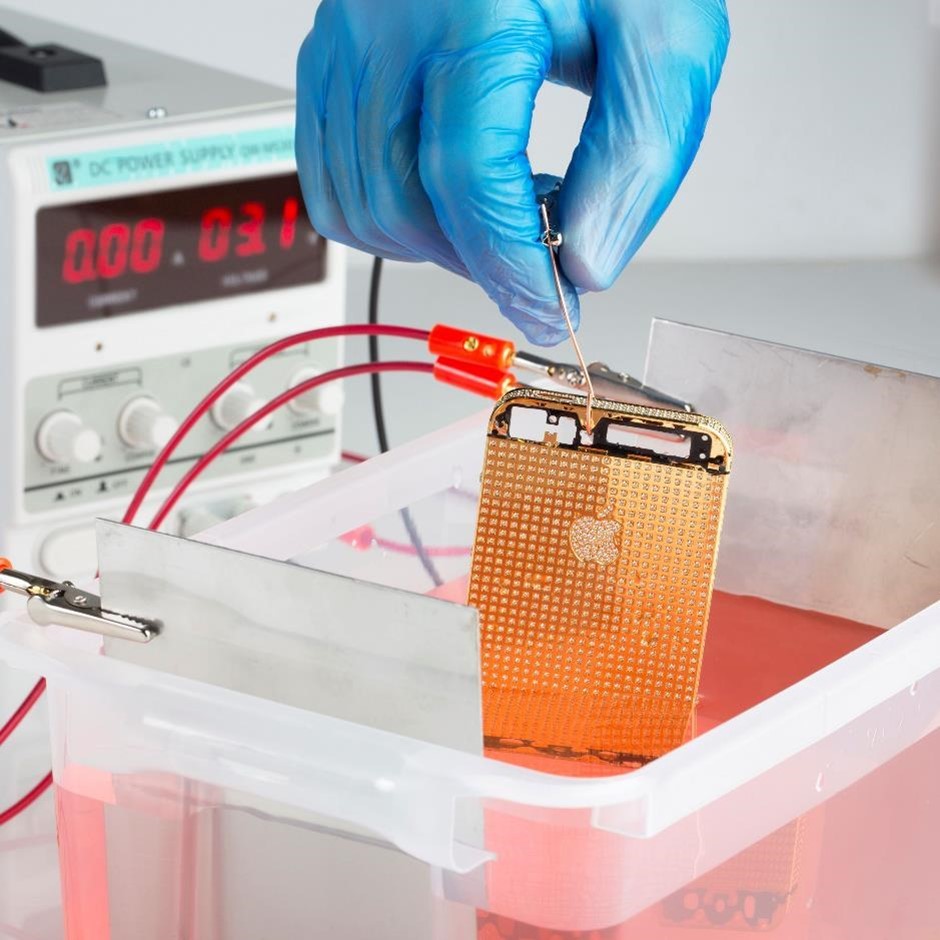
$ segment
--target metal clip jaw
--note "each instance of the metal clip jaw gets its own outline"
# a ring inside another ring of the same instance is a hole
[[[619,372],[602,363],[593,363],[588,367],[596,388],[611,392],[615,401],[627,394],[639,399],[642,403],[656,407],[693,413],[697,410],[693,404],[668,394],[645,384],[638,379],[626,373]],[[604,392],[599,390],[598,394],[605,398]]]
[[[70,581],[57,582],[8,568],[0,571],[0,588],[27,597],[27,610],[32,620],[40,626],[57,625],[97,634],[104,637],[122,639],[141,644],[149,643],[160,632],[160,624],[154,621],[133,617],[104,609],[99,596],[77,588]]]
[[[628,374],[616,371],[601,363],[592,363],[587,367],[597,398],[652,406],[694,413],[695,409],[692,404],[646,385]],[[578,365],[557,362],[525,351],[516,352],[513,365],[518,369],[540,374],[562,384],[583,392],[586,385],[584,374]]]

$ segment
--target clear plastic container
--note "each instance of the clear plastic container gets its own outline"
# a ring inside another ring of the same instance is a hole
[[[95,638],[57,629],[42,632],[20,617],[0,630],[0,656],[48,677],[66,940],[267,940],[273,938],[480,940],[660,940],[704,929],[717,938],[772,930],[778,938],[929,940],[940,935],[940,907],[934,901],[940,877],[940,604],[887,631],[834,612],[790,607],[751,593],[716,595],[694,735],[675,751],[632,773],[527,755],[464,753],[104,657]],[[466,574],[485,416],[479,416],[294,495],[206,536],[218,544],[416,591],[430,591],[427,574],[414,556],[397,509],[408,506],[445,579],[436,594],[459,601]],[[852,555],[834,539],[818,539],[819,565]],[[747,535],[745,518],[731,513],[727,533],[739,556]],[[788,493],[773,495],[774,512],[786,512]]]

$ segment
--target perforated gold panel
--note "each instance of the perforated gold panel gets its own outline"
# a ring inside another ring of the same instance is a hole
[[[679,893],[662,901],[663,921],[693,929],[723,928],[727,930],[768,931],[778,926],[790,907],[791,900],[799,884],[806,820],[800,817],[683,888]]]
[[[562,447],[551,432],[541,444],[509,437],[509,415],[512,407],[550,408],[555,417],[572,415],[583,424],[581,397],[528,391],[510,393],[495,410],[487,445],[469,599],[481,612],[485,732],[489,746],[533,749],[562,756],[621,762],[645,761],[681,744],[689,725],[697,691],[730,458],[728,435],[711,419],[603,402],[594,441],[611,422],[682,431],[690,436],[697,461],[658,462],[649,454],[601,445]]]

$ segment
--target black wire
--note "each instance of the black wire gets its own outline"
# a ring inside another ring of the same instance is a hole
[[[382,454],[388,452],[390,447],[385,418],[380,373],[374,373],[370,376],[373,413],[379,449]],[[374,257],[370,285],[368,312],[368,321],[370,325],[377,325],[379,321],[379,306],[382,276],[384,261],[381,257]],[[376,364],[379,360],[379,336],[368,336],[369,361]]]
[[[433,561],[426,550],[410,511],[406,506],[400,510],[400,515],[411,543],[422,565],[435,586],[440,587],[444,582]],[[374,420],[380,453],[386,453],[390,448],[382,394],[381,375],[374,372],[370,377]],[[379,306],[383,259],[379,257],[374,257],[370,283],[368,321],[370,325],[377,325],[379,321]],[[369,336],[369,361],[376,364],[379,360],[379,336]]]
[[[1,28],[0,29],[0,48],[7,47],[12,47],[25,46],[26,44],[20,39],[13,34]]]

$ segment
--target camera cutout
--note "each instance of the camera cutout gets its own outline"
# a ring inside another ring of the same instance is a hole
[[[687,459],[691,456],[692,442],[687,436],[669,432],[610,423],[606,430],[606,441],[608,445],[654,452],[663,456]]]
[[[549,415],[548,410],[515,406],[510,410],[509,435],[513,438],[538,443],[557,443],[570,446],[574,441],[577,434],[577,424],[574,418],[566,416]]]
[[[512,439],[553,446],[597,449],[613,454],[620,450],[632,451],[641,457],[671,461],[675,460],[708,464],[711,449],[710,438],[706,435],[693,434],[645,423],[641,419],[634,423],[604,417],[590,434],[580,426],[576,416],[560,410],[514,405],[509,409],[507,435]]]

